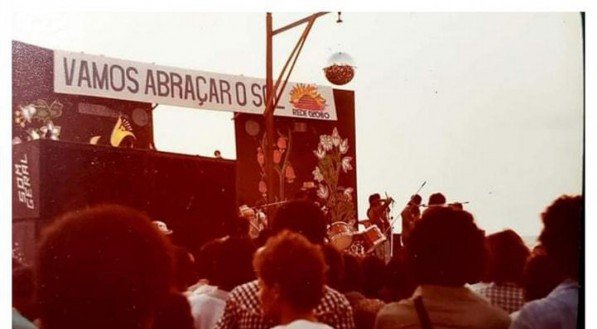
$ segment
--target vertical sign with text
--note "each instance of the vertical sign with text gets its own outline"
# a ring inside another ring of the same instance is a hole
[[[13,218],[33,218],[38,217],[40,213],[39,180],[39,149],[37,143],[25,143],[13,148],[13,161],[12,166],[13,188]]]

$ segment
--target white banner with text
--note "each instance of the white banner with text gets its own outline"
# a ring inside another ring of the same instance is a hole
[[[54,50],[54,92],[61,93],[82,95],[186,107],[223,111],[262,114],[265,108],[265,79],[261,79],[193,70],[189,70],[93,55]],[[332,87],[319,86],[312,84],[288,82],[274,115],[323,120],[337,120]]]

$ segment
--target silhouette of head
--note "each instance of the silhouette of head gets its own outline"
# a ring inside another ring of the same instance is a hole
[[[526,260],[530,254],[530,250],[526,246],[520,236],[512,230],[504,230],[487,236],[488,255],[487,272],[487,281],[494,282],[499,284],[509,282],[520,284],[522,279],[522,274]]]
[[[582,196],[561,196],[552,203],[542,214],[542,218],[544,226],[539,238],[540,241],[545,248],[546,254],[556,263],[562,274],[573,279],[578,279],[580,256],[581,240],[584,223],[584,202]]]
[[[428,203],[429,206],[434,205],[443,205],[446,203],[446,199],[445,196],[441,193],[435,193],[431,195],[430,195]]]
[[[530,257],[528,258],[524,268],[523,275],[522,285],[524,292],[525,301],[530,301],[546,297],[558,284],[562,282],[563,278],[558,269],[556,264],[545,253],[543,246],[537,246]]]
[[[414,275],[417,279],[419,284],[430,284],[450,286],[460,286],[466,283],[477,283],[483,274],[485,256],[484,233],[478,229],[471,214],[465,211],[456,210],[449,207],[433,207],[424,212],[420,221],[416,223],[411,235],[411,239],[407,248]]]
[[[147,328],[151,323],[160,300],[166,296],[171,286],[172,247],[170,243],[152,224],[149,218],[141,213],[125,207],[109,205],[101,205],[89,209],[67,213],[56,221],[45,231],[39,248],[36,275],[37,296],[40,308],[40,315],[44,328]]]
[[[256,249],[250,238],[227,237],[215,240],[206,245],[206,247],[203,251],[209,252],[210,269],[206,278],[208,279],[210,284],[214,285],[223,290],[230,291],[235,287],[255,279],[255,275],[252,265],[252,260]]]
[[[326,234],[326,220],[322,211],[315,203],[305,200],[293,200],[282,205],[277,211],[271,224],[271,228],[274,235],[284,230],[288,230],[299,233],[305,236],[310,242],[323,245]]]
[[[363,290],[363,286],[365,279],[364,272],[362,266],[361,259],[354,255],[347,253],[343,253],[344,272],[343,270],[344,275],[342,281],[342,292],[348,292],[355,291],[360,292]]]

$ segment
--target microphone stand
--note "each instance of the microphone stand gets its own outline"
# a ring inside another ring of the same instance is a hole
[[[388,220],[388,226],[383,233],[384,237],[388,238],[388,231],[389,233],[389,240],[390,248],[389,252],[390,258],[393,257],[393,245],[394,241],[393,236],[393,229],[392,229],[396,219],[394,219],[392,215],[390,220]],[[390,208],[393,206],[395,200],[391,199],[391,201],[386,210],[384,210],[391,214]],[[384,262],[386,262],[386,252],[384,249]],[[389,196],[388,195],[386,191],[385,196],[386,194],[386,200],[390,200]]]

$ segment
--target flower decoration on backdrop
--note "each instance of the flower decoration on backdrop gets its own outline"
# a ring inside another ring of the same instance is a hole
[[[277,174],[278,178],[279,190],[278,200],[284,200],[285,196],[285,190],[286,184],[293,184],[296,178],[296,174],[293,165],[289,159],[292,143],[292,134],[289,129],[287,135],[285,135],[278,131],[278,138],[276,142],[273,146],[273,162],[274,170]],[[258,184],[258,189],[260,193],[264,198],[267,197],[267,189],[265,167],[265,157],[264,150],[266,146],[266,136],[264,135],[260,142],[260,146],[257,147],[257,161],[260,167],[260,174],[261,178]]]
[[[19,264],[24,265],[28,265],[28,263],[25,257],[19,242],[13,242],[12,251],[12,259],[18,261]]]
[[[339,178],[342,173],[346,174],[353,169],[351,162],[353,158],[347,155],[349,147],[348,142],[348,138],[342,139],[338,132],[337,128],[334,128],[331,135],[320,135],[320,141],[316,150],[313,151],[318,160],[318,164],[312,172],[314,181],[317,183],[317,196],[324,201],[324,209],[330,218],[332,222],[342,221],[353,225],[356,220],[354,201],[353,195],[355,189],[351,187],[339,186]]]
[[[20,136],[16,136],[13,140],[13,144],[18,144],[24,140],[27,141],[39,139],[46,139],[59,140],[61,131],[61,127],[54,124],[53,120],[62,116],[63,104],[56,100],[49,103],[43,99],[39,99],[34,102],[23,106],[19,106],[14,115],[15,122],[22,130]]]

